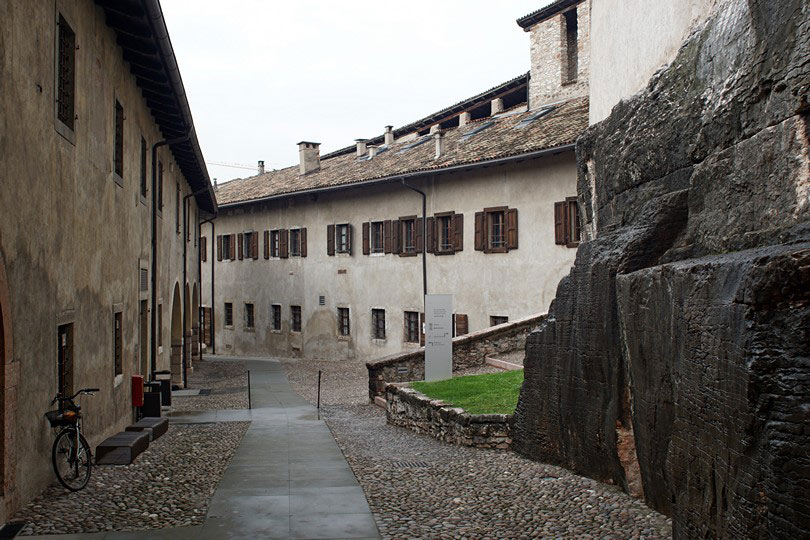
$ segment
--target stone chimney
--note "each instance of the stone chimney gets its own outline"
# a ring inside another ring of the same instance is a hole
[[[430,134],[434,134],[440,131],[440,124],[437,123],[437,124],[432,125],[429,132]]]
[[[368,159],[373,159],[375,156],[377,152],[378,147],[375,145],[367,145],[368,153]]]
[[[259,160],[258,163],[258,174],[260,175],[265,174],[265,165],[263,160]]]
[[[394,142],[393,126],[389,125],[385,126],[384,141],[385,146],[391,146]]]
[[[444,135],[442,131],[437,131],[434,133],[435,147],[435,155],[434,159],[438,159],[444,155],[445,151],[445,140]]]
[[[360,157],[364,156],[367,152],[367,139],[356,139],[356,157]]]
[[[500,113],[504,111],[503,98],[496,98],[491,101],[491,115],[495,115]]]
[[[218,191],[217,178],[214,178],[213,181],[213,187],[214,191]]]
[[[299,173],[302,175],[308,174],[316,171],[320,169],[320,164],[319,149],[320,143],[303,141],[298,143],[300,162]]]
[[[464,126],[468,124],[471,120],[471,115],[470,113],[465,111],[466,112],[462,112],[459,116],[459,126]]]

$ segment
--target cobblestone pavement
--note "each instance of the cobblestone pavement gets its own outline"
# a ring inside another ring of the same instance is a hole
[[[296,391],[311,400],[314,390],[310,383],[319,368],[324,370],[323,381],[332,380],[328,401],[322,393],[322,413],[365,492],[383,538],[391,539],[442,538],[671,538],[671,521],[614,487],[576,475],[562,468],[530,461],[514,453],[452,446],[386,423],[384,410],[367,403],[367,374],[363,363],[298,361],[285,364]]]
[[[190,396],[182,396],[172,395],[172,410],[177,411],[188,411],[234,409],[248,409],[247,384],[247,373],[243,362],[203,360],[195,363],[193,372],[189,375],[188,384],[188,389],[200,389],[206,391],[206,395]]]
[[[364,404],[368,402],[368,372],[364,362],[356,361],[323,361],[292,359],[282,359],[290,384],[297,393],[315,405],[317,400],[317,389],[318,371],[322,370],[321,383],[321,405],[340,404]]]
[[[99,466],[94,468],[88,486],[80,492],[72,493],[61,487],[54,477],[54,484],[14,516],[14,520],[25,520],[29,522],[22,531],[22,535],[69,533],[86,533],[103,531],[152,529],[203,524],[210,499],[226,467],[248,427],[249,421],[199,425],[172,425],[167,433],[156,441],[129,466]]]

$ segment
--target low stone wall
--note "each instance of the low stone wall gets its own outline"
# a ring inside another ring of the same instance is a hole
[[[497,414],[470,414],[459,408],[453,407],[439,400],[434,400],[405,384],[387,384],[386,389],[386,410],[388,423],[428,435],[447,443],[480,448],[509,449],[511,445],[511,429],[513,415]]]
[[[490,355],[524,349],[527,335],[547,318],[547,313],[541,313],[453,338],[453,371],[479,366],[485,363],[486,356]],[[417,350],[392,355],[365,363],[369,373],[369,398],[372,402],[376,396],[384,396],[387,383],[424,380],[424,347]]]

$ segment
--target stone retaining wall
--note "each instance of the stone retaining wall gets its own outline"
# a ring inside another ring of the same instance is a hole
[[[546,320],[547,314],[541,313],[453,338],[453,371],[479,366],[485,363],[485,356],[524,349],[527,335],[536,327]],[[424,346],[420,349],[388,356],[366,363],[369,374],[369,397],[372,402],[375,397],[385,395],[386,383],[415,381],[424,379]]]
[[[480,448],[509,449],[511,445],[511,428],[513,415],[497,414],[471,414],[439,400],[434,400],[405,384],[388,384],[385,389],[387,420],[389,424],[407,428],[418,433],[426,434],[447,443]]]

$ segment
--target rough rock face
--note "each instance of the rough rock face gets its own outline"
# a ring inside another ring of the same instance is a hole
[[[623,487],[673,517],[674,533],[681,537],[810,537],[810,139],[808,92],[810,78],[810,8],[805,0],[730,0],[685,43],[672,65],[657,74],[644,92],[617,105],[608,119],[590,128],[578,143],[579,191],[586,241],[580,246],[572,273],[561,282],[547,320],[527,339],[524,384],[515,418],[513,447],[520,452]]]

